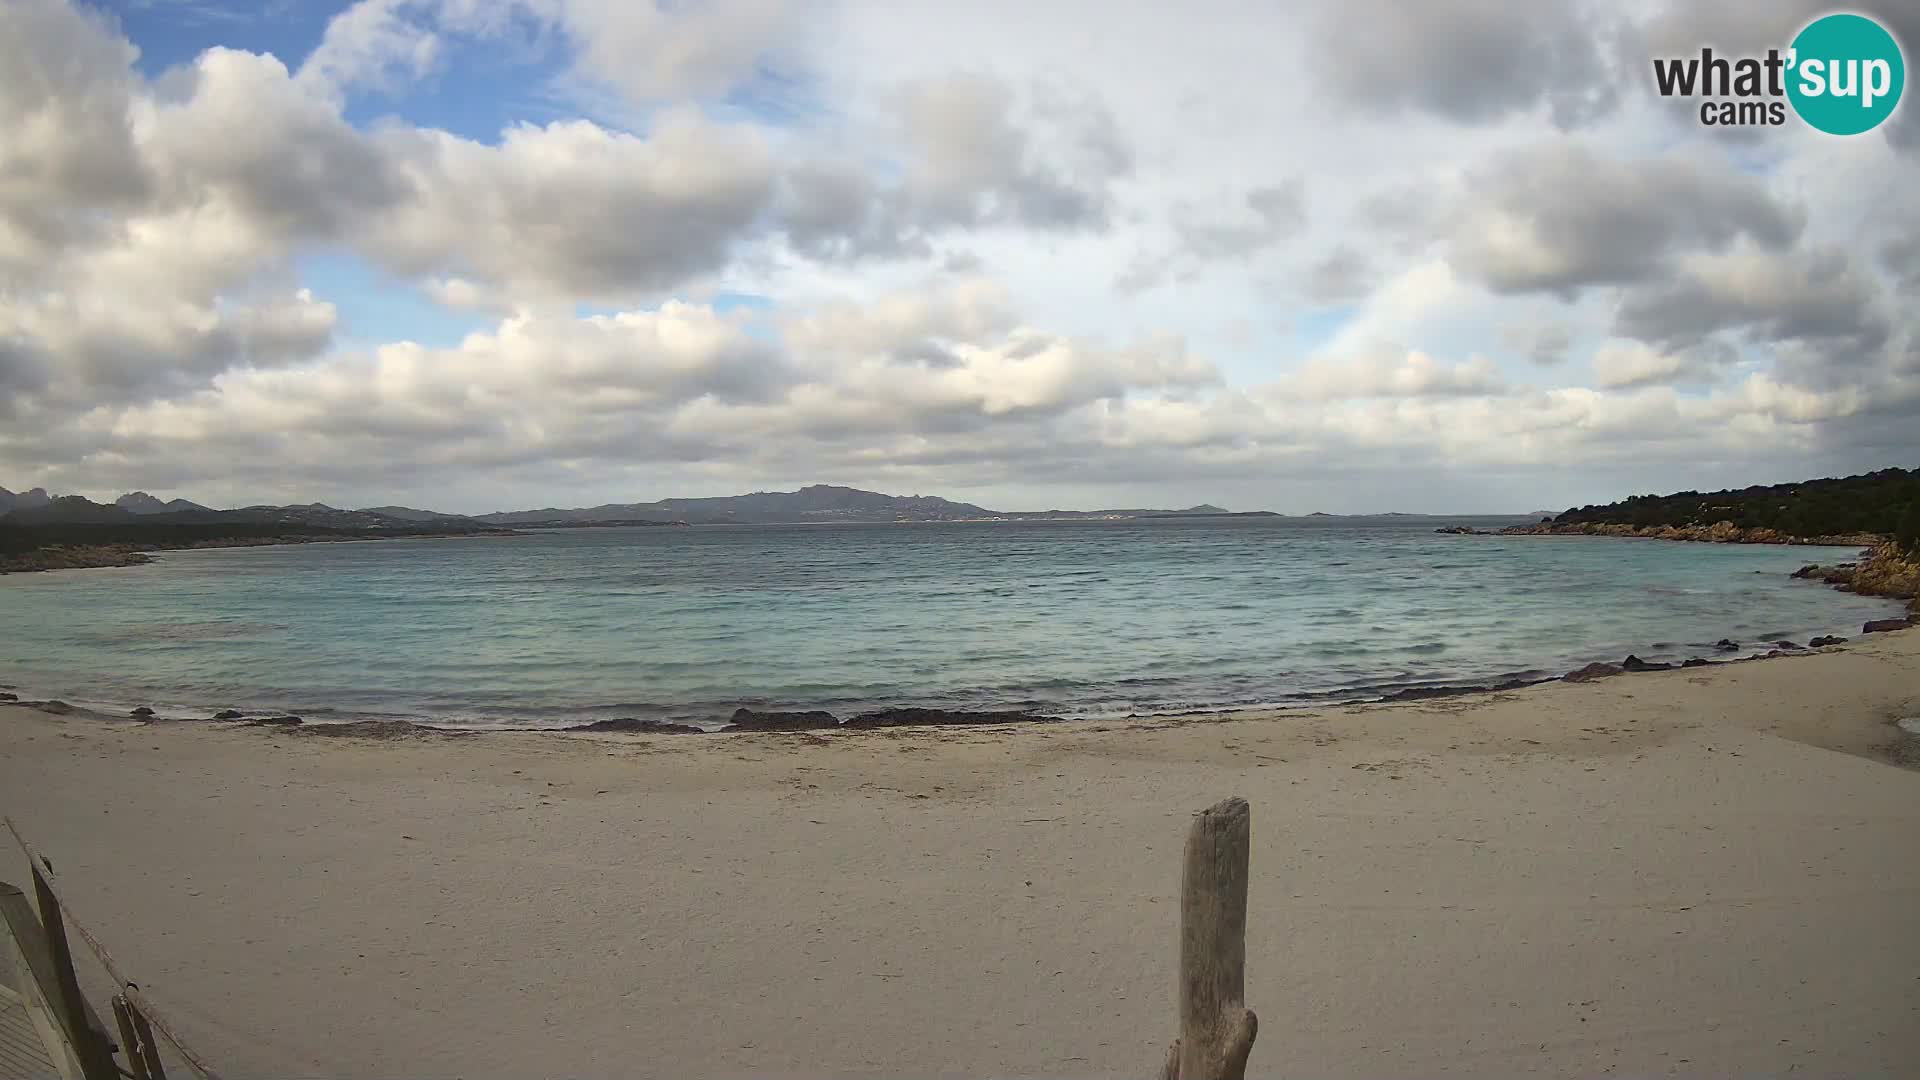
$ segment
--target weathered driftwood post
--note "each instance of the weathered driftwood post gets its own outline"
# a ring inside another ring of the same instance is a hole
[[[1179,1005],[1181,1030],[1170,1050],[1163,1074],[1164,1080],[1244,1080],[1246,1063],[1257,1031],[1256,1015],[1244,1006],[1245,935],[1250,857],[1250,810],[1247,801],[1234,796],[1195,814],[1186,844],[1182,887]]]

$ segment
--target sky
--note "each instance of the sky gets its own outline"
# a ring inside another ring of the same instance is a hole
[[[1789,115],[1780,127],[1707,128],[1692,105],[1654,94],[1652,58],[1783,48],[1824,6],[1804,0],[1447,0],[834,2],[830,0],[157,0],[0,0],[0,483],[108,498],[133,488],[214,505],[307,501],[479,512],[841,484],[1016,510],[1211,504],[1286,512],[1533,512],[1657,491],[1715,488],[1920,465],[1920,108],[1907,102],[1874,132],[1831,137]],[[1920,0],[1855,4],[1908,43],[1920,42]]]

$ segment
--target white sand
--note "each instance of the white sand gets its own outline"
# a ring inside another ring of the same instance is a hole
[[[1188,813],[1228,793],[1248,797],[1255,811],[1248,999],[1262,1019],[1251,1072],[1259,1076],[1920,1076],[1920,774],[1885,762],[1900,717],[1920,714],[1920,632],[1875,636],[1823,654],[1432,703],[1219,721],[803,736],[495,736],[374,743],[199,724],[140,725],[0,708],[0,804],[55,861],[65,885],[120,958],[232,1076],[928,1076],[1147,1076],[1172,1035],[1178,854]],[[21,881],[22,861],[8,853],[0,877]]]

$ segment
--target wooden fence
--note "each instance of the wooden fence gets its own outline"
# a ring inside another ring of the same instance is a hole
[[[222,1078],[185,1043],[136,984],[126,978],[107,950],[71,915],[56,886],[50,861],[40,856],[8,819],[6,824],[30,862],[38,915],[19,889],[0,881],[0,906],[17,961],[15,983],[42,1033],[47,1052],[62,1080],[167,1080],[156,1032],[172,1047],[173,1055],[204,1080]],[[1228,798],[1194,815],[1186,841],[1182,876],[1178,1003],[1179,1030],[1160,1073],[1162,1080],[1242,1080],[1257,1031],[1256,1015],[1244,1003],[1245,944],[1250,854],[1250,808],[1242,798]],[[119,988],[111,1000],[118,1040],[101,1022],[80,988],[66,932],[70,922]]]
[[[0,917],[5,921],[15,993],[38,1029],[47,1059],[62,1080],[167,1080],[158,1035],[172,1046],[172,1056],[205,1080],[221,1080],[218,1073],[185,1043],[138,986],[127,978],[99,940],[74,918],[56,884],[52,863],[34,849],[9,818],[5,823],[29,861],[35,902],[30,904],[21,889],[0,881]],[[67,932],[70,925],[96,957],[117,988],[110,1001],[118,1038],[104,1025],[80,987]]]

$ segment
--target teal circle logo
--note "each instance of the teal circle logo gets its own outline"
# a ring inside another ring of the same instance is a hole
[[[1857,14],[1843,13],[1823,16],[1803,28],[1790,45],[1787,94],[1796,112],[1815,129],[1834,135],[1856,135],[1872,130],[1889,117],[1899,103],[1904,86],[1904,59],[1897,40],[1874,20]]]

